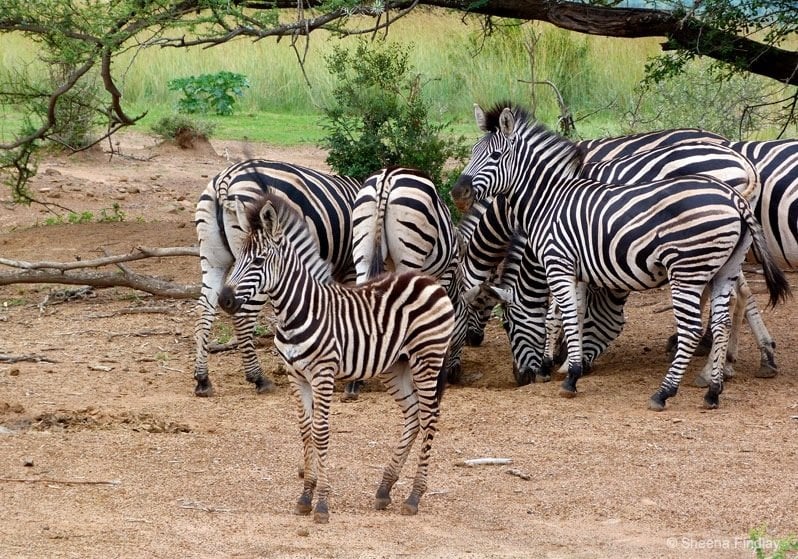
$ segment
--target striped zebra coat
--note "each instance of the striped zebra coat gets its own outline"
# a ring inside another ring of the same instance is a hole
[[[454,309],[443,288],[428,276],[413,273],[386,275],[360,286],[348,287],[332,282],[327,263],[314,253],[297,251],[295,247],[309,241],[310,234],[299,216],[279,198],[269,196],[249,209],[249,234],[220,298],[220,305],[228,312],[235,313],[258,293],[266,293],[272,302],[277,320],[275,346],[288,367],[293,395],[299,408],[300,428],[304,449],[304,485],[295,510],[302,515],[313,511],[316,522],[328,521],[330,485],[326,466],[329,441],[329,417],[335,379],[360,380],[379,375],[401,408],[404,418],[404,430],[376,493],[375,508],[384,509],[391,501],[390,494],[420,430],[422,437],[416,473],[410,494],[401,507],[402,514],[416,514],[421,497],[427,488],[427,473],[431,446],[437,427],[440,400],[445,384],[443,366],[454,324]],[[317,502],[312,508],[313,494],[317,489]]]
[[[576,178],[582,160],[577,146],[531,121],[523,109],[496,108],[486,116],[477,106],[475,113],[479,126],[488,133],[474,146],[472,157],[451,194],[456,199],[481,199],[505,193],[534,257],[543,268],[554,299],[562,311],[569,356],[568,375],[561,388],[562,396],[573,396],[582,370],[582,343],[577,304],[578,285],[591,284],[619,291],[643,290],[670,283],[678,336],[676,355],[660,387],[649,400],[651,409],[663,410],[667,399],[674,395],[701,335],[700,299],[705,287],[711,289],[713,379],[703,401],[708,408],[717,407],[723,380],[722,373],[730,327],[729,307],[740,273],[741,264],[753,239],[754,251],[763,264],[773,305],[790,292],[783,274],[776,267],[765,245],[761,230],[746,199],[725,184],[708,178],[692,176],[636,185],[607,185],[593,180]]]
[[[386,271],[399,272],[415,271],[437,278],[447,292],[455,308],[455,329],[446,364],[447,376],[450,383],[459,383],[461,376],[461,353],[465,338],[465,304],[463,300],[458,239],[449,209],[441,198],[432,180],[423,171],[402,167],[392,167],[378,171],[367,178],[355,199],[353,213],[353,240],[352,249],[358,284],[374,279]],[[345,394],[345,399],[357,398],[357,385],[348,385]]]
[[[332,278],[341,282],[354,281],[354,267],[351,254],[352,230],[351,214],[355,196],[360,185],[355,179],[326,174],[304,167],[283,162],[255,159],[231,165],[211,180],[201,195],[196,207],[195,222],[199,245],[202,285],[198,306],[199,314],[195,327],[195,395],[208,397],[214,393],[208,373],[209,338],[215,316],[218,297],[226,276],[233,264],[247,234],[246,209],[262,200],[263,196],[269,193],[282,197],[307,221],[313,242],[298,248],[318,252],[332,267]],[[255,384],[259,393],[273,390],[273,381],[263,374],[254,348],[254,331],[258,315],[267,299],[264,294],[257,294],[232,317],[246,379]]]

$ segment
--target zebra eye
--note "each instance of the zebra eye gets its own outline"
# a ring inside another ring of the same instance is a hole
[[[497,150],[497,151],[492,152],[490,156],[491,160],[495,161],[501,158],[502,152]]]

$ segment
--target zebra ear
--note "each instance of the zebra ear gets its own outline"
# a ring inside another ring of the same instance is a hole
[[[480,130],[484,132],[488,132],[486,118],[483,109],[479,105],[475,103],[474,106],[474,112],[476,123]]]
[[[506,108],[502,110],[499,119],[500,129],[503,134],[508,137],[512,136],[514,131],[515,119],[511,109],[510,108]]]
[[[259,216],[263,230],[269,237],[274,238],[280,235],[280,229],[276,210],[271,202],[267,200],[263,205],[260,211]]]

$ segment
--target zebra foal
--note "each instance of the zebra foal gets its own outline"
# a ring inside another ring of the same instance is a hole
[[[403,514],[417,514],[419,500],[426,490],[430,450],[437,427],[440,400],[446,382],[443,366],[454,325],[454,309],[446,293],[430,276],[411,273],[387,275],[360,286],[345,286],[331,282],[328,264],[315,253],[295,250],[310,236],[304,222],[279,198],[269,196],[248,210],[249,232],[231,275],[220,296],[220,305],[227,312],[234,313],[261,291],[272,301],[277,322],[274,346],[287,365],[292,393],[299,409],[300,430],[304,449],[304,486],[295,508],[297,514],[314,513],[314,520],[321,523],[328,522],[330,485],[327,470],[330,409],[335,379],[350,381],[379,376],[401,408],[404,418],[403,434],[384,472],[376,494],[375,507],[382,510],[391,503],[390,493],[420,431],[423,435],[412,490],[400,509]],[[318,496],[314,508],[312,503],[315,491]]]
[[[772,305],[789,295],[789,286],[766,246],[761,228],[746,200],[728,185],[706,177],[690,176],[634,185],[609,185],[589,179],[577,178],[582,159],[577,146],[531,120],[526,111],[518,107],[496,107],[486,115],[478,106],[474,113],[478,124],[486,133],[472,149],[472,157],[451,193],[460,202],[505,194],[534,259],[542,267],[553,298],[561,309],[568,350],[568,376],[562,385],[561,396],[574,396],[577,382],[582,373],[582,334],[577,305],[580,287],[589,284],[620,291],[641,291],[669,283],[678,333],[676,354],[664,379],[649,401],[650,409],[663,410],[667,399],[674,396],[701,334],[700,296],[706,287],[711,289],[712,378],[703,402],[708,409],[717,407],[722,385],[730,325],[729,307],[741,272],[741,265],[752,240],[754,252],[763,265]]]
[[[351,217],[352,206],[359,184],[355,179],[322,173],[309,168],[284,162],[252,159],[229,166],[210,181],[200,197],[196,208],[195,223],[199,245],[202,285],[198,304],[199,314],[195,326],[195,395],[202,397],[212,396],[214,390],[208,374],[209,337],[215,316],[219,293],[247,233],[246,208],[261,201],[267,193],[277,195],[288,201],[305,218],[313,234],[306,245],[298,249],[316,251],[332,266],[332,277],[338,281],[354,280],[354,268],[351,255],[352,230]],[[265,295],[257,294],[234,314],[233,321],[246,379],[255,384],[258,394],[275,389],[273,381],[263,374],[254,348],[254,331],[258,315],[266,301]]]

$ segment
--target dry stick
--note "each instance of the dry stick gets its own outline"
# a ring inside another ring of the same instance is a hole
[[[49,363],[54,363],[58,362],[46,357],[35,355],[22,355],[4,354],[0,354],[0,362],[5,363],[30,362],[34,362],[38,363],[42,362]]]
[[[33,483],[52,483],[68,485],[121,485],[121,481],[117,480],[65,480],[50,478],[38,478],[34,479],[30,478],[10,478],[0,477],[0,482],[10,482]]]

